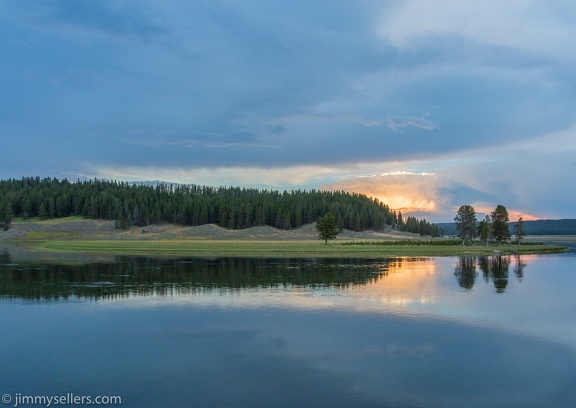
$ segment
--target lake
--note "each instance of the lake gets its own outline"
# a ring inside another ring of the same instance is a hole
[[[73,255],[30,253],[15,247],[0,249],[0,393],[5,406],[39,406],[76,405],[97,401],[107,406],[142,407],[461,407],[576,407],[576,254],[500,257],[395,258],[386,260],[320,259],[181,258]]]

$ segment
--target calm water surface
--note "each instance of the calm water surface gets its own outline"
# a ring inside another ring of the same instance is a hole
[[[12,248],[0,250],[0,393],[6,406],[14,406],[24,396],[120,396],[124,407],[311,407],[328,406],[363,407],[576,407],[576,256],[572,254],[512,257],[430,258],[403,258],[384,260],[220,259],[64,256],[33,254]]]

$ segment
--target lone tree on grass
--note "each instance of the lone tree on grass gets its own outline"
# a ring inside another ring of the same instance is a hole
[[[454,219],[456,227],[458,232],[458,236],[462,239],[462,245],[470,241],[476,237],[477,229],[476,223],[477,223],[476,215],[475,211],[473,207],[469,205],[462,205],[459,209],[455,218]]]
[[[316,225],[316,229],[318,230],[319,234],[319,238],[325,241],[326,246],[328,239],[335,239],[339,231],[336,219],[331,213],[327,213],[325,216],[319,219]]]

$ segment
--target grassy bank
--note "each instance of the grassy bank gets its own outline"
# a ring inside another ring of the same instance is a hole
[[[495,247],[448,245],[441,246],[433,245],[346,245],[346,243],[332,243],[326,246],[319,240],[276,241],[266,240],[253,241],[235,240],[220,241],[216,240],[161,240],[157,241],[149,240],[144,241],[92,240],[46,240],[31,243],[34,248],[39,250],[117,254],[168,255],[195,256],[211,256],[282,257],[302,257],[306,258],[329,257],[380,258],[398,256],[460,256],[510,254],[514,253],[523,254],[562,252],[566,249],[560,246],[544,245],[516,245]]]
[[[15,217],[12,221],[13,224],[32,223],[40,223],[44,225],[53,225],[64,224],[68,223],[72,221],[85,221],[85,218],[80,216],[68,216],[70,217],[56,218],[43,220],[38,217],[31,217],[27,219],[23,219],[22,217]]]
[[[371,231],[355,232],[345,230],[326,246],[318,239],[314,223],[292,230],[280,230],[270,227],[257,227],[239,230],[228,230],[212,224],[192,227],[186,227],[169,224],[153,224],[144,229],[133,227],[126,230],[115,229],[113,221],[91,220],[73,217],[63,219],[39,221],[32,220],[15,222],[9,231],[0,231],[0,241],[22,243],[35,249],[44,251],[101,254],[126,254],[198,256],[215,257],[303,257],[312,258],[325,257],[380,258],[399,256],[455,256],[509,254],[515,252],[519,254],[561,252],[564,247],[551,245],[474,246],[460,246],[458,240],[435,239],[428,242],[420,236],[388,229],[380,232]],[[567,241],[548,240],[544,237],[529,237],[540,242],[559,243],[569,245],[576,237],[561,237]]]

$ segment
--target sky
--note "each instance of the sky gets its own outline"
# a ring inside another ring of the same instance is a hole
[[[459,205],[473,205],[479,215],[492,211],[499,203],[507,207],[511,219],[576,218],[576,6],[573,0],[438,0],[273,0],[166,0],[160,1],[0,0],[0,175],[1,179],[35,176],[74,180],[93,178],[126,181],[162,181],[217,186],[238,186],[281,190],[310,189],[353,191],[379,198],[394,209],[435,222],[452,222]]]

